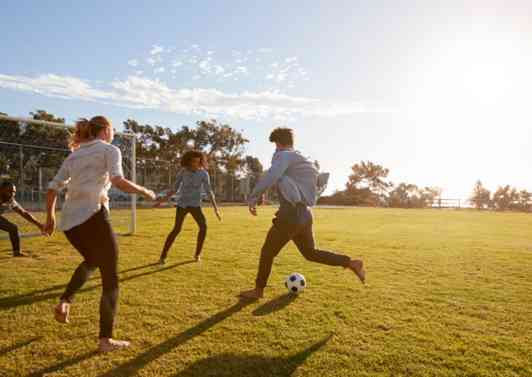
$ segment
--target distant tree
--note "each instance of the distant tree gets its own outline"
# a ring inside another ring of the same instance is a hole
[[[499,186],[493,195],[493,202],[494,208],[501,211],[510,209],[511,206],[514,199],[513,189],[508,185],[504,186]]]
[[[22,190],[26,186],[36,189],[45,182],[39,182],[39,178],[47,179],[56,171],[67,154],[68,141],[70,134],[69,130],[63,127],[46,126],[37,124],[7,121],[0,121],[0,142],[21,144],[23,146],[16,146],[4,143],[0,149],[0,174],[8,177],[18,183]],[[31,119],[60,123],[64,123],[65,119],[43,110],[39,110],[30,113]]]
[[[362,161],[352,166],[352,173],[349,177],[348,181],[346,185],[347,197],[353,198],[353,204],[372,205],[379,205],[383,203],[387,191],[392,185],[387,179],[390,170],[385,168],[380,165],[367,161]]]
[[[491,204],[491,192],[483,186],[481,180],[477,181],[473,190],[473,193],[469,200],[472,205],[477,209],[481,209],[490,208]]]
[[[531,212],[530,211],[532,207],[532,193],[531,193],[526,190],[521,190],[519,193],[519,204],[520,210],[527,212]]]

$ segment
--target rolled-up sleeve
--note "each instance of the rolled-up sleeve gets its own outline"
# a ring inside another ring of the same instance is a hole
[[[68,183],[70,179],[70,175],[69,166],[68,160],[64,160],[59,170],[56,175],[53,179],[48,185],[48,189],[56,191],[59,191],[63,189]]]
[[[176,193],[179,192],[181,184],[182,184],[183,180],[183,170],[181,170],[177,173],[176,177],[175,186],[175,191]]]
[[[122,164],[122,155],[120,150],[116,146],[111,146],[106,153],[106,169],[108,170],[110,178],[120,177],[124,177],[123,169]]]
[[[275,185],[277,182],[283,175],[290,165],[290,157],[282,153],[276,153],[272,160],[272,165],[270,168],[263,176],[256,185],[253,191],[250,195],[248,199],[249,204],[253,205],[256,204],[260,196],[271,187]]]

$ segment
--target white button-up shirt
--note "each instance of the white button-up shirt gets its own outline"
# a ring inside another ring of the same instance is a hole
[[[66,158],[56,176],[49,184],[49,189],[59,191],[66,187],[67,191],[66,198],[62,208],[61,217],[58,228],[64,232],[82,224],[95,214],[101,210],[102,205],[108,209],[109,204],[108,191],[111,186],[111,178],[123,176],[121,151],[115,146],[100,140],[93,141],[84,143]]]

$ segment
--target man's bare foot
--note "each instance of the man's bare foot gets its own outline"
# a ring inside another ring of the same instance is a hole
[[[105,353],[123,349],[130,347],[130,342],[126,341],[117,340],[110,338],[101,338],[99,342],[99,352]]]
[[[263,289],[257,288],[254,289],[241,292],[239,296],[243,298],[250,299],[258,299],[263,298]]]
[[[69,317],[70,307],[70,303],[69,303],[65,301],[61,301],[58,305],[55,306],[54,311],[54,316],[56,321],[60,323],[64,323],[66,324],[70,323]]]
[[[354,259],[356,260],[351,260],[349,263],[348,268],[353,271],[362,283],[365,284],[365,271],[363,261],[358,259]]]
[[[29,257],[29,254],[19,251],[15,252],[13,254],[14,257]]]
[[[194,260],[199,263],[200,261],[201,263],[202,258],[201,260],[201,255],[195,255]]]

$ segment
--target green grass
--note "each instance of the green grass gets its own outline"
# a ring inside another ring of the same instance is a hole
[[[206,209],[210,225],[203,264],[186,263],[194,253],[196,226],[189,217],[164,268],[150,265],[158,259],[160,248],[173,220],[173,210],[140,210],[138,234],[120,238],[121,298],[115,337],[132,340],[132,349],[109,355],[95,354],[98,327],[99,279],[97,274],[77,296],[70,326],[55,324],[50,311],[80,259],[61,233],[51,238],[24,239],[22,245],[36,257],[24,259],[10,259],[7,240],[0,241],[0,376],[36,375],[66,376],[378,376],[532,376],[532,215],[462,211],[365,209],[316,209],[316,237],[321,248],[339,250],[366,261],[369,286],[361,286],[350,271],[309,263],[290,245],[276,260],[265,300],[245,305],[238,302],[237,292],[253,285],[260,247],[275,210],[265,207],[256,219],[248,215],[245,208],[224,208],[224,223],[217,223],[210,209]],[[310,285],[306,292],[293,300],[284,296],[283,277],[293,271],[304,273]]]

